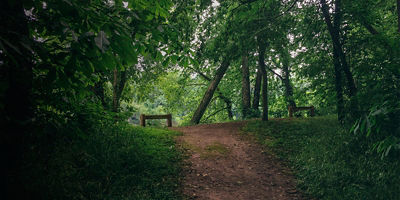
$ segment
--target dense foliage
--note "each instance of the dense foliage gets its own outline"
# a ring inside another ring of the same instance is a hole
[[[62,149],[74,144],[85,143],[96,134],[103,134],[99,127],[111,127],[104,124],[112,124],[118,129],[124,129],[126,121],[138,125],[139,113],[156,114],[173,113],[175,124],[206,123],[253,118],[286,118],[288,106],[315,106],[317,115],[336,115],[339,122],[350,132],[348,136],[367,152],[370,159],[391,159],[400,149],[400,1],[382,0],[378,1],[322,0],[163,0],[93,0],[89,1],[67,0],[5,0],[0,3],[0,95],[1,155],[9,162],[0,169],[6,179],[4,190],[16,195],[23,180],[19,178],[27,155],[39,155],[46,159],[56,147]],[[298,118],[310,113],[297,113]],[[148,123],[161,125],[158,121]]]

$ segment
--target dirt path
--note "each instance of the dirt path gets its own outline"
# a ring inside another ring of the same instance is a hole
[[[289,173],[287,169],[283,167],[271,156],[262,152],[261,148],[253,142],[240,136],[240,128],[245,125],[245,122],[230,122],[232,123],[207,124],[187,127],[173,128],[184,133],[177,141],[188,151],[190,155],[187,161],[188,166],[185,172],[184,185],[183,187],[184,193],[189,199],[235,200],[280,199],[301,199],[300,194],[295,190],[293,178]]]

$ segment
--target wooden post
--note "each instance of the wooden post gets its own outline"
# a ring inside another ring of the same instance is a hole
[[[311,117],[315,116],[315,110],[314,106],[311,106]]]
[[[142,114],[140,116],[140,125],[144,127],[145,127],[145,116],[146,115]]]
[[[169,114],[167,116],[167,125],[168,127],[172,127],[172,116],[173,115]]]
[[[288,107],[289,115],[290,118],[293,117],[293,108],[294,107],[290,106]]]

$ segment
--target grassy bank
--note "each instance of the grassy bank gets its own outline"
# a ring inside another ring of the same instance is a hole
[[[147,199],[181,199],[180,192],[181,153],[175,147],[175,143],[173,139],[177,132],[161,129],[134,127],[128,124],[112,125],[108,124],[91,133],[87,133],[87,137],[78,139],[58,140],[57,144],[48,153],[33,151],[26,159],[27,163],[24,172],[25,191],[27,191],[37,199]]]
[[[254,134],[260,143],[270,152],[274,154],[294,170],[298,181],[298,187],[305,193],[317,199],[400,199],[400,160],[397,158],[387,158],[381,161],[380,156],[372,152],[368,152],[368,145],[345,130],[339,125],[334,117],[317,117],[315,118],[285,119],[273,119],[268,122],[256,121],[250,121],[244,129],[244,132]]]

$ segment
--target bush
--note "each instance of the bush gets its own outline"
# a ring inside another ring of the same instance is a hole
[[[369,150],[375,151],[380,154],[382,159],[388,156],[390,152],[393,152],[392,155],[398,155],[400,148],[400,104],[397,100],[392,102],[386,101],[379,105],[374,106],[370,109],[369,113],[364,115],[355,123],[351,130],[351,132],[358,136],[359,138],[370,146]]]

